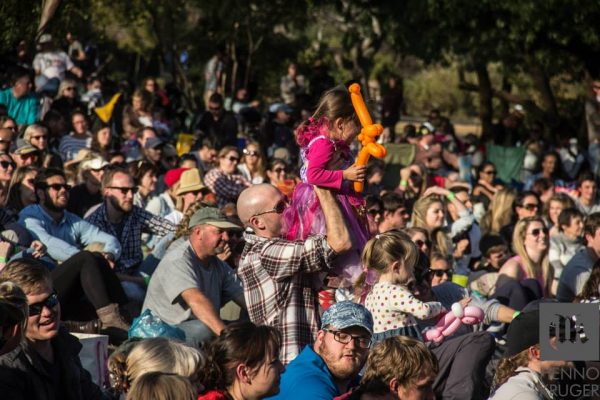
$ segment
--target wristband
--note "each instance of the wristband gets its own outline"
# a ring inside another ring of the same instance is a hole
[[[400,185],[398,186],[402,187],[406,187],[408,185],[408,181],[403,179],[400,180]]]
[[[518,315],[520,315],[521,312],[519,311],[515,311],[512,316],[513,321]]]
[[[7,262],[7,258],[3,256],[0,256],[0,263],[5,263]]]
[[[446,198],[449,200],[447,201],[452,201],[455,197],[455,193],[450,191],[446,196]]]

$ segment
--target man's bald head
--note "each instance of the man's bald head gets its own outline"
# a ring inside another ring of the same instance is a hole
[[[237,202],[237,209],[239,217],[244,224],[248,227],[250,218],[255,215],[266,210],[269,206],[273,199],[277,199],[281,194],[279,190],[270,184],[258,184],[250,187],[244,190],[240,195]]]

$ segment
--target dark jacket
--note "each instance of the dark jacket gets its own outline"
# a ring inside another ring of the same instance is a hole
[[[82,347],[77,338],[69,334],[62,326],[57,336],[52,339],[55,360],[53,366],[60,369],[60,388],[55,387],[52,378],[44,368],[41,358],[29,345],[25,340],[14,350],[0,357],[0,398],[14,400],[28,400],[33,399],[40,400],[95,400],[104,398],[101,389],[92,381],[89,373],[83,368],[79,358],[79,353]],[[56,396],[57,388],[62,395],[60,399]]]

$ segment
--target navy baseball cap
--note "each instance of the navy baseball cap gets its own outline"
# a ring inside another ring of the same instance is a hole
[[[322,328],[330,325],[340,330],[355,326],[361,327],[367,330],[372,336],[373,332],[373,318],[371,312],[362,305],[351,301],[341,301],[330,306],[324,313],[322,319]]]

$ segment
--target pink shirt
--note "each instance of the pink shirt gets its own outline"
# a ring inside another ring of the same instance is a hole
[[[327,169],[327,165],[331,160],[334,153],[341,151],[344,158],[348,158],[349,153],[347,149],[340,148],[330,139],[324,136],[320,136],[313,139],[309,145],[306,155],[308,163],[306,173],[306,179],[308,184],[334,189],[341,190],[343,178],[343,169],[335,170]]]

